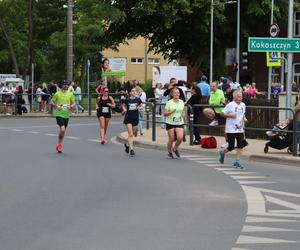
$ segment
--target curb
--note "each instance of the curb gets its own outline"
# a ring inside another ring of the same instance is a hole
[[[251,154],[249,155],[244,155],[243,154],[242,159],[247,161],[258,162],[270,163],[280,165],[286,165],[293,164],[297,167],[300,167],[300,156],[299,159],[292,159],[285,157],[277,158],[279,157],[261,155],[255,154]],[[163,151],[167,150],[165,145],[160,145],[154,142],[148,143],[150,142],[146,142],[134,141],[134,146],[142,148],[158,150],[163,150]],[[193,149],[191,149],[181,148],[180,151],[186,153],[192,153],[199,154],[199,150]],[[117,142],[122,143],[126,143],[127,139],[125,138],[120,134],[115,137]],[[217,153],[217,151],[202,151],[209,156],[212,156],[216,157]],[[234,156],[233,154],[230,154],[226,157],[231,158],[235,157]]]

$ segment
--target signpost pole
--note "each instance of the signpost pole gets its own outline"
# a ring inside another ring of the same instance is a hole
[[[271,91],[272,75],[272,67],[270,67],[272,66],[268,67],[268,98],[270,101],[271,95]],[[274,0],[272,0],[271,9],[271,25],[273,24],[274,14]]]
[[[287,61],[287,72],[286,91],[286,108],[291,108],[291,92],[292,78],[292,74],[293,68],[292,70],[293,57],[293,53],[289,52],[288,54]],[[288,38],[292,38],[293,36],[293,6],[294,0],[290,0],[289,2],[289,6],[288,25]]]
[[[214,8],[214,4],[213,0],[211,0],[211,21],[210,26],[211,24],[210,37],[210,70],[209,79],[210,77],[209,81],[212,82],[213,82],[213,22]]]

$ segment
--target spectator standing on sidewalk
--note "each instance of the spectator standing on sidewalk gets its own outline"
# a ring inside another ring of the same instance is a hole
[[[225,118],[220,115],[222,111],[222,107],[225,103],[225,98],[224,94],[222,90],[218,89],[218,83],[216,82],[212,82],[211,85],[211,91],[209,101],[209,105],[213,106],[213,108],[205,108],[203,111],[204,115],[213,121],[208,125],[211,126],[224,125],[226,121]]]
[[[43,112],[45,112],[47,108],[47,106],[49,99],[49,91],[46,83],[43,83],[42,86],[42,94],[41,99],[42,97],[41,110]]]
[[[245,116],[246,109],[246,105],[242,102],[243,96],[241,91],[237,90],[233,93],[233,101],[227,104],[221,113],[222,117],[226,118],[226,124],[225,131],[227,135],[228,141],[228,147],[224,149],[219,152],[219,163],[224,164],[225,154],[235,149],[235,140],[237,141],[236,154],[236,158],[234,163],[234,167],[242,169],[243,168],[240,163],[240,159],[244,145],[244,125],[247,120]]]
[[[69,86],[70,82],[64,81],[61,85],[61,91],[56,92],[53,97],[51,101],[51,105],[53,105],[55,109],[55,114],[58,127],[59,125],[59,130],[58,143],[56,147],[56,151],[61,154],[63,149],[62,144],[68,124],[71,111],[74,108],[75,104],[75,99],[74,94],[68,91]]]
[[[164,114],[166,117],[166,129],[168,132],[168,144],[167,142],[168,157],[173,158],[174,158],[173,153],[179,158],[180,156],[178,149],[183,140],[184,130],[183,125],[184,127],[184,120],[183,116],[184,110],[184,103],[180,98],[180,92],[178,88],[173,88],[171,91],[170,96],[171,98],[167,103],[165,107]],[[177,139],[175,145],[173,145],[175,138],[175,134],[176,132],[176,137]]]
[[[141,102],[142,100],[141,109],[139,109],[139,119],[138,128],[135,134],[136,137],[137,135],[137,134],[139,131],[140,135],[143,135],[143,132],[142,121],[144,117],[145,109],[146,98],[147,100],[146,94],[142,88],[138,86],[136,88],[138,96],[141,100]]]
[[[52,98],[57,91],[57,84],[53,79],[50,83],[49,93],[50,97],[51,100]],[[53,114],[53,107],[51,104],[50,107],[49,114]]]
[[[154,91],[155,101],[157,104],[161,104],[162,96],[163,95],[162,84],[160,83],[156,83]],[[159,105],[157,105],[156,108],[156,114],[161,114],[160,109],[161,111],[161,106]]]
[[[194,106],[196,104],[201,104],[202,94],[201,95],[201,91],[197,86],[193,86],[191,92],[192,90],[192,95],[188,101],[186,103],[192,106],[193,108],[193,112],[194,124],[199,124],[199,117],[202,111],[202,108],[200,107],[193,107]],[[200,127],[194,126],[193,129],[194,139],[193,144],[195,145],[199,145],[201,144]]]
[[[75,113],[78,113],[79,110],[81,110],[81,112],[84,112],[84,108],[80,105],[80,103],[82,99],[82,94],[80,86],[75,82],[74,84],[75,98]]]
[[[300,101],[299,96],[296,104],[294,108],[294,112],[296,113],[297,125],[297,131],[299,131],[300,131]],[[297,136],[298,144],[298,154],[300,154],[300,132],[298,132]]]
[[[211,89],[209,84],[207,82],[208,79],[204,74],[201,78],[201,80],[199,84],[197,86],[201,91],[202,96],[210,96]]]

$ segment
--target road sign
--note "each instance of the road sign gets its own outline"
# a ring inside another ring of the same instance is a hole
[[[275,23],[273,23],[270,27],[269,33],[270,31],[270,36],[273,37],[273,38],[278,36],[280,31],[279,26]]]
[[[281,53],[279,52],[267,52],[267,67],[280,67],[281,65],[281,60],[279,59],[277,59],[281,57]]]
[[[300,52],[300,39],[286,38],[276,38],[256,37],[249,37],[248,40],[248,52]]]

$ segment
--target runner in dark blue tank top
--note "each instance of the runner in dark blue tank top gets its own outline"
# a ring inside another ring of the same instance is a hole
[[[125,148],[125,152],[128,154],[129,152],[131,157],[135,155],[135,153],[133,149],[133,136],[135,131],[136,131],[139,120],[139,110],[143,108],[141,98],[137,97],[137,93],[135,88],[134,88],[129,92],[129,97],[124,100],[123,107],[123,114],[125,114],[124,121],[123,123],[126,125],[128,133],[128,140],[127,138],[128,143],[124,144]]]

